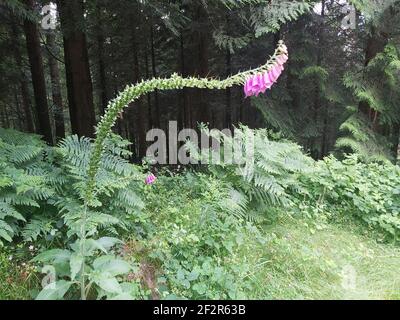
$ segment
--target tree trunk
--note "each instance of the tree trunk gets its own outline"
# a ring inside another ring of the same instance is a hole
[[[100,102],[101,104],[101,112],[104,114],[108,104],[107,84],[106,71],[105,59],[104,44],[104,30],[102,26],[102,14],[100,5],[97,2],[96,7],[96,37],[98,53],[98,74],[99,86],[98,84]]]
[[[192,120],[190,106],[188,99],[188,91],[185,87],[181,91],[181,104],[180,111],[182,122],[182,127],[188,128],[192,128]],[[181,31],[180,36],[180,72],[183,77],[187,76],[185,58],[185,53],[184,40],[183,31]]]
[[[232,117],[232,105],[231,92],[231,88],[227,88],[229,89],[226,89],[226,100],[225,121],[225,127],[228,128],[232,129],[233,128]],[[232,72],[231,65],[231,53],[229,49],[227,49],[226,52],[226,76],[228,77],[230,76]]]
[[[226,91],[226,100],[225,121],[225,128],[228,128],[233,129],[232,116],[232,105],[231,92],[231,88],[227,88]],[[226,49],[226,56],[225,54],[226,62],[226,77],[230,76],[232,72],[231,61],[231,53],[230,48]],[[230,14],[227,14],[226,19],[227,30],[231,30],[231,23]]]
[[[69,1],[63,0],[58,1],[60,11],[61,23],[64,36],[64,50],[68,97],[72,132],[80,136],[94,137],[94,130],[96,122],[93,100],[93,90],[89,64],[86,36],[83,29],[84,21],[84,11],[83,0]]]
[[[396,164],[399,156],[400,144],[400,124],[396,124],[393,126],[392,133],[392,153],[394,157],[395,161]]]
[[[26,38],[27,48],[31,70],[37,115],[38,117],[38,132],[44,137],[45,141],[51,145],[53,144],[53,138],[48,105],[47,98],[46,85],[43,66],[43,62],[40,44],[38,28],[37,28],[36,24],[26,19],[24,22],[24,27]],[[34,0],[26,0],[24,1],[30,10],[34,10]]]
[[[146,154],[146,118],[145,111],[143,107],[140,97],[134,104],[138,115],[137,120],[137,137],[136,141],[137,149],[137,158],[139,159],[143,158]],[[135,28],[139,25],[138,20],[137,22],[139,11],[139,5],[138,5],[136,13],[133,14],[132,21],[135,21],[132,25],[132,35],[131,42],[132,40],[133,63],[133,83],[139,82],[140,77],[139,54],[139,48],[138,35]]]
[[[147,116],[149,128],[153,128],[153,121],[152,110],[151,93],[148,93],[147,96],[147,102],[148,112]],[[144,52],[145,65],[146,79],[150,79],[150,70],[149,66],[148,49],[148,48],[146,44],[146,49]]]
[[[55,129],[56,139],[59,140],[65,138],[64,110],[61,89],[60,73],[59,69],[58,62],[54,56],[58,50],[55,41],[56,36],[54,32],[50,31],[47,35],[47,42],[50,52],[48,58],[50,73],[52,89],[53,111],[55,123]]]
[[[198,6],[200,6],[198,13],[198,17],[201,29],[198,33],[198,59],[199,65],[198,74],[200,77],[204,77],[208,76],[209,70],[208,58],[209,50],[208,46],[209,46],[208,32],[206,27],[207,23],[207,13],[205,12],[202,3]],[[199,99],[199,103],[198,110],[200,112],[199,117],[199,121],[207,124],[210,120],[210,109],[208,101],[208,92],[205,90],[198,90]]]
[[[211,41],[209,38],[209,25],[207,13],[204,8],[201,2],[195,4],[194,21],[196,28],[194,32],[193,41],[194,46],[192,47],[194,57],[193,61],[194,75],[200,77],[207,77],[209,72],[208,57],[209,59],[209,44]],[[210,110],[208,100],[208,91],[206,90],[194,89],[189,91],[191,94],[191,106],[193,117],[193,125],[196,126],[196,122],[208,123],[210,120]]]
[[[12,36],[15,40],[14,47],[14,58],[18,69],[20,81],[19,86],[21,91],[22,103],[23,110],[25,118],[25,130],[30,133],[34,133],[34,124],[31,107],[31,99],[29,91],[28,81],[27,81],[22,62],[22,58],[21,53],[19,49],[19,33],[17,27],[17,25],[13,23],[11,26],[12,30]]]
[[[321,0],[321,23],[319,26],[318,34],[317,51],[317,59],[316,64],[319,68],[322,64],[322,53],[323,55],[322,49],[324,46],[324,30],[325,18],[326,0]],[[321,107],[322,103],[321,102],[321,94],[319,84],[320,79],[316,77],[314,85],[315,86],[314,97],[314,102],[312,108],[312,119],[315,125],[318,125],[318,120]],[[310,137],[310,148],[311,154],[314,159],[317,159],[321,157],[321,149],[318,153],[317,142],[318,136]],[[320,148],[323,149],[322,142]]]
[[[23,115],[21,108],[19,97],[17,93],[18,92],[17,87],[15,91],[14,89],[14,94],[16,109],[16,121],[18,129],[18,130],[22,131],[24,130],[24,126]]]
[[[153,77],[156,78],[157,76],[155,47],[154,40],[154,33],[153,26],[151,26],[150,29],[151,52],[152,70]],[[155,127],[160,128],[160,124],[161,122],[160,118],[159,99],[158,90],[154,90],[154,118],[153,122],[155,126]]]
[[[6,128],[10,128],[10,122],[8,114],[7,105],[3,105],[2,114],[3,122],[3,126]]]

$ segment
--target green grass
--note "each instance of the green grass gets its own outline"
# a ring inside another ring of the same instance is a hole
[[[327,224],[324,229],[317,231],[311,231],[309,224],[302,220],[287,217],[264,229],[271,239],[266,247],[260,248],[261,254],[253,254],[257,271],[251,275],[257,285],[257,289],[251,298],[266,299],[400,299],[400,249],[388,244],[379,244],[367,235],[362,235],[353,230],[358,230],[357,226],[340,224]]]
[[[11,255],[3,248],[0,247],[0,300],[26,300],[31,299],[31,290],[38,286],[38,282],[36,276],[32,270],[32,268],[29,264],[23,263],[14,263],[13,259],[10,260]]]

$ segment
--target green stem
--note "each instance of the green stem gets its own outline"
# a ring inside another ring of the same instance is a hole
[[[86,300],[87,297],[85,287],[85,252],[86,232],[86,228],[87,208],[87,203],[85,203],[83,212],[82,219],[80,234],[80,242],[81,240],[80,247],[80,254],[82,257],[82,263],[80,275],[81,299],[82,300]]]
[[[269,70],[276,62],[276,58],[283,53],[287,53],[283,42],[280,41],[274,55],[269,59],[267,63],[258,68],[236,74],[223,80],[213,79],[204,79],[192,77],[184,78],[174,73],[170,78],[163,79],[155,78],[141,82],[135,85],[127,86],[124,91],[119,94],[118,97],[110,102],[105,113],[97,127],[96,134],[96,138],[89,164],[88,175],[88,182],[85,199],[88,206],[94,199],[95,182],[95,178],[99,168],[102,154],[104,150],[104,143],[107,138],[119,115],[125,107],[143,95],[153,92],[155,90],[170,90],[187,88],[214,89],[221,90],[229,88],[235,85],[243,85],[249,76]]]

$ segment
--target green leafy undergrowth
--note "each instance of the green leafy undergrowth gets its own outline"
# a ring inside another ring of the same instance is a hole
[[[295,144],[270,138],[267,132],[260,130],[255,141],[255,160],[252,172],[244,167],[211,165],[199,171],[186,170],[178,174],[165,170],[156,173],[157,179],[153,185],[145,185],[143,169],[129,163],[128,143],[117,136],[108,137],[96,176],[96,191],[89,207],[84,205],[89,157],[93,146],[90,139],[69,137],[54,148],[45,146],[38,137],[9,130],[0,130],[0,143],[4,151],[0,156],[0,239],[11,251],[10,240],[19,261],[30,261],[35,254],[34,264],[53,268],[57,282],[41,291],[38,285],[34,288],[39,299],[76,299],[83,296],[89,299],[239,299],[398,298],[398,279],[395,273],[399,266],[398,251],[391,243],[397,243],[399,227],[399,167],[386,163],[362,163],[354,155],[342,161],[330,157],[318,162],[312,160]],[[8,260],[8,252],[1,260],[1,285],[8,285],[1,292],[3,299],[28,298],[32,292],[14,270],[20,263]],[[343,275],[356,272],[358,281],[353,289],[352,283],[342,286]],[[250,129],[242,127],[242,134],[251,134]],[[84,218],[86,225],[83,234],[81,227]],[[378,244],[371,239],[379,240],[387,244]],[[266,221],[270,225],[263,230]]]
[[[397,242],[399,237],[400,227],[400,167],[387,163],[364,163],[358,160],[357,155],[351,155],[341,162],[331,156],[317,163],[313,175],[303,175],[301,179],[307,191],[307,196],[297,197],[298,201],[292,211],[318,219],[323,218],[336,220],[345,217],[352,216],[365,223],[365,228],[380,231],[388,241]]]
[[[132,250],[131,254],[136,255],[147,265],[153,265],[155,271],[153,275],[159,290],[158,294],[162,298],[216,299],[239,299],[246,298],[253,285],[251,281],[247,281],[247,274],[252,272],[253,266],[239,255],[240,249],[245,247],[251,251],[254,247],[265,243],[264,237],[256,227],[229,212],[231,198],[230,189],[223,182],[206,175],[198,173],[189,173],[179,176],[159,175],[157,183],[147,190],[145,195],[148,206],[146,207],[151,223],[146,239],[140,243],[141,250]]]

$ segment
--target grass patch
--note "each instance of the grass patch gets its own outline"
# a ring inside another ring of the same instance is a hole
[[[258,287],[251,298],[266,299],[400,299],[400,275],[398,271],[400,267],[400,249],[388,244],[380,244],[366,235],[362,235],[351,230],[358,229],[353,226],[337,224],[327,224],[323,230],[312,231],[307,221],[287,217],[264,229],[270,238],[267,246],[259,250],[263,253],[258,256],[258,269],[252,276]]]
[[[15,263],[10,253],[7,252],[4,248],[0,248],[0,300],[27,300],[32,298],[32,292],[31,290],[38,287],[38,279],[32,266],[26,263]]]

